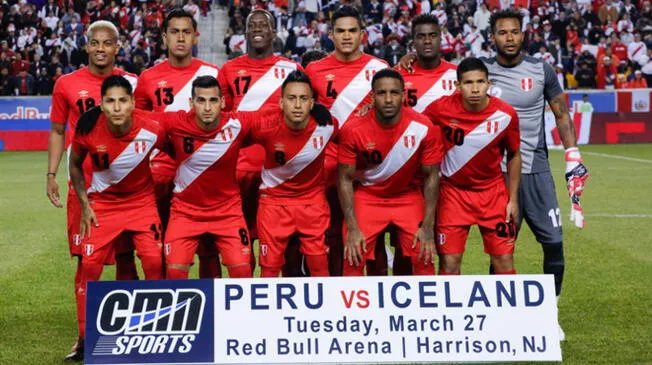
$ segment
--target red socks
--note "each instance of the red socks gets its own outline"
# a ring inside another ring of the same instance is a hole
[[[432,262],[425,264],[423,260],[419,260],[417,256],[411,257],[412,269],[412,275],[422,275],[431,276],[435,274],[434,264]]]
[[[188,275],[189,275],[188,271],[173,268],[167,267],[166,272],[166,278],[170,280],[183,280],[188,279]]]
[[[142,256],[140,257],[142,268],[144,272],[146,280],[159,280],[164,278],[163,259],[161,256]]]
[[[99,280],[103,269],[103,265],[95,263],[85,263],[80,258],[80,265],[78,265],[78,272],[75,278],[79,277],[79,282],[76,286],[76,299],[77,309],[78,329],[80,338],[85,338],[85,311],[87,283],[90,281],[95,281]]]
[[[262,266],[261,269],[261,277],[266,278],[276,278],[278,277],[281,270],[281,268],[279,267],[270,267]]]
[[[252,277],[252,273],[251,268],[249,265],[241,265],[233,267],[228,267],[229,277],[232,278],[250,278]]]

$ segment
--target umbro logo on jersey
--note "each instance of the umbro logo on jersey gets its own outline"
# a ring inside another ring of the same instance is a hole
[[[284,151],[285,146],[284,145],[283,143],[278,143],[274,144],[274,147],[276,151]]]
[[[405,88],[409,88],[408,89],[412,87],[413,85],[413,83],[409,81],[405,83]]]
[[[335,79],[335,75],[331,74],[329,74],[325,76],[325,78],[327,81],[331,81]]]
[[[533,78],[521,78],[520,81],[520,86],[521,90],[525,91],[529,91],[533,89]]]
[[[236,73],[240,76],[242,76],[246,74],[247,72],[248,71],[242,69],[240,70]]]
[[[414,135],[405,135],[403,138],[404,146],[407,148],[413,148],[416,144],[416,136]]]
[[[370,142],[365,145],[366,148],[370,150],[375,149],[376,145],[374,142]]]
[[[157,84],[159,88],[162,88],[167,86],[167,81],[165,80],[161,80],[163,81],[158,82],[158,84]]]
[[[313,137],[312,140],[313,147],[318,150],[320,150],[324,145],[324,137],[322,136],[316,136],[318,137]]]
[[[100,145],[96,146],[96,151],[99,152],[106,152],[107,150],[107,149],[106,145]]]
[[[79,97],[81,98],[85,98],[89,96],[89,91],[85,90],[80,90],[78,93]]]

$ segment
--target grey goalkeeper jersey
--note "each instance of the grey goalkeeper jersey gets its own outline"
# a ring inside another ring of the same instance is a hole
[[[545,102],[549,101],[563,92],[560,86],[553,68],[547,62],[525,55],[520,63],[512,67],[501,66],[495,58],[481,58],[488,68],[489,72],[489,78],[492,82],[489,94],[500,98],[512,106],[518,113],[521,139],[522,169],[523,174],[549,171],[548,154],[545,138],[545,123],[544,118]],[[505,161],[503,161],[503,170],[506,170]]]

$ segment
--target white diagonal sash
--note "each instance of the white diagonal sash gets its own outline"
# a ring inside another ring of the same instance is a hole
[[[419,148],[421,143],[428,133],[428,127],[418,122],[412,121],[401,136],[396,142],[388,153],[384,160],[378,165],[372,169],[364,170],[359,176],[360,183],[365,186],[368,186],[383,182],[389,178],[405,165]],[[412,141],[406,144],[406,138]],[[415,139],[411,140],[412,136]]]
[[[111,162],[108,169],[93,173],[91,185],[87,193],[96,192],[102,192],[111,186],[117,184],[121,181],[141,163],[149,153],[156,143],[158,138],[156,133],[141,128],[135,138],[127,146],[116,159]]]
[[[228,151],[232,144],[237,138],[242,129],[241,122],[237,119],[231,118],[216,135],[214,138],[206,142],[189,157],[178,166],[174,182],[174,193],[181,193],[195,180],[205,171],[215,163]]]
[[[449,90],[444,89],[444,81],[450,84],[450,80],[456,80],[457,76],[455,70],[449,69],[434,83],[432,87],[425,92],[418,100],[416,105],[412,108],[417,112],[422,113],[431,103],[444,96],[452,95],[455,91],[455,87],[451,87]]]
[[[376,59],[371,59],[338,95],[335,101],[329,111],[336,117],[340,124],[340,129],[345,123],[351,114],[367,96],[371,90],[371,79],[368,78],[367,71],[378,71],[387,67],[387,65],[381,61]]]
[[[285,79],[292,71],[296,70],[296,64],[284,60],[279,61],[272,67],[259,79],[252,85],[250,87],[239,104],[237,110],[238,111],[257,111],[265,102],[282,84]],[[278,75],[280,71],[282,75]]]
[[[495,111],[488,119],[481,123],[474,129],[464,137],[463,145],[455,146],[446,152],[443,162],[441,165],[441,171],[444,176],[449,177],[458,171],[483,149],[493,141],[508,127],[511,120],[511,116],[501,111]],[[494,123],[497,122],[497,128],[491,128],[493,133],[488,132],[488,123]]]
[[[124,75],[122,75],[130,84],[132,88],[133,91],[135,91],[137,86],[138,80],[137,78],[126,74]]]
[[[190,99],[192,92],[192,84],[195,79],[201,76],[212,76],[217,78],[218,74],[218,70],[216,68],[205,65],[201,65],[192,77],[174,96],[173,103],[165,107],[165,112],[172,112],[182,110],[187,111],[189,108],[188,100]]]
[[[331,125],[326,126],[318,126],[314,131],[306,143],[298,153],[284,165],[269,169],[263,168],[261,175],[262,183],[259,189],[271,188],[275,187],[293,178],[309,165],[322,153],[329,141],[335,128]],[[315,138],[321,138],[323,141],[318,148],[312,143]]]

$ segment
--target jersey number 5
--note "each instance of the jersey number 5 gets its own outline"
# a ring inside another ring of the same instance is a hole
[[[155,92],[155,93],[157,100],[158,106],[161,106],[162,104],[169,105],[173,103],[174,99],[173,88],[158,88]]]
[[[406,97],[405,101],[405,105],[408,106],[414,107],[417,103],[418,100],[416,95],[417,91],[417,89],[407,89]]]

